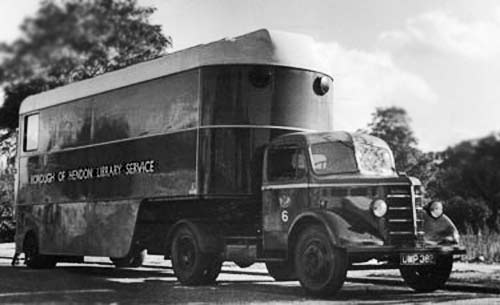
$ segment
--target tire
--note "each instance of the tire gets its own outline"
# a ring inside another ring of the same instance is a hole
[[[255,262],[245,261],[234,261],[235,264],[240,268],[247,268],[253,265],[254,263]]]
[[[172,264],[175,274],[180,282],[185,285],[198,285],[209,284],[214,283],[220,272],[222,264],[222,260],[215,254],[203,253],[200,248],[198,236],[187,226],[181,226],[176,232],[172,242],[171,255]]]
[[[290,260],[286,260],[288,261],[280,262],[266,262],[266,267],[270,276],[274,278],[277,281],[288,281],[297,280],[297,278],[293,265]]]
[[[295,263],[295,270],[301,285],[309,295],[320,297],[326,297],[335,294],[342,286],[346,277],[348,262],[347,256],[344,250],[334,247],[328,235],[323,227],[319,225],[315,225],[307,228],[300,233],[294,253]]]
[[[118,268],[122,268],[133,267],[133,268],[142,266],[144,262],[146,255],[147,251],[148,250],[144,249],[140,251],[134,251],[134,250],[126,256],[121,258],[117,258],[111,257],[110,259],[114,265]]]
[[[408,286],[418,292],[431,292],[443,287],[450,275],[453,264],[453,259],[452,255],[437,256],[436,265],[424,266],[400,266],[400,272],[402,277],[407,285]]]
[[[32,234],[26,235],[23,245],[23,251],[25,255],[25,263],[29,268],[36,269],[47,269],[56,267],[57,262],[56,258],[53,256],[39,254],[39,250],[37,238]]]
[[[215,283],[217,278],[221,271],[221,268],[223,263],[221,259],[218,256],[214,255],[209,255],[207,256],[208,262],[207,266],[203,275],[202,284],[207,284],[207,285]]]

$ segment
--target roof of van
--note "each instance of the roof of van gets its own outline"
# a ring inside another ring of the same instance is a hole
[[[20,107],[20,114],[29,112],[100,93],[171,74],[203,66],[234,64],[256,64],[282,66],[297,68],[321,72],[329,74],[325,62],[318,52],[317,45],[310,36],[263,29],[233,38],[228,38],[206,44],[199,45],[172,53],[153,60],[134,65],[89,79],[73,83],[31,96],[25,99]]]
[[[383,140],[379,138],[365,133],[359,132],[354,132],[337,131],[333,132],[319,132],[309,133],[305,134],[309,144],[313,144],[327,142],[336,142],[338,141],[347,143],[351,143],[355,142],[359,143],[373,146],[384,147],[390,149],[387,143]]]

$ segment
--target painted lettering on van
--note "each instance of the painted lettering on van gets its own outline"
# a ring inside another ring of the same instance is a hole
[[[50,184],[56,182],[60,183],[65,182],[82,181],[94,179],[112,178],[123,175],[128,176],[142,174],[153,174],[156,170],[155,166],[156,160],[141,160],[139,161],[133,161],[125,163],[102,165],[95,167],[86,167],[64,170],[56,172],[39,173],[31,175],[29,179],[29,184],[38,185]]]

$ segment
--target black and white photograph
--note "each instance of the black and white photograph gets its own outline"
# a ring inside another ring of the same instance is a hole
[[[0,1],[0,304],[382,304],[500,304],[500,125],[494,117],[500,113],[500,2],[495,0],[59,0]]]

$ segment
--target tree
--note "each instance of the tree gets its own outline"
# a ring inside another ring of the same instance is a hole
[[[392,106],[394,107],[380,108],[376,108],[376,111],[372,115],[372,120],[368,125],[368,133],[372,135],[380,138],[386,141],[393,152],[397,169],[402,171],[409,172],[418,164],[418,158],[423,154],[415,147],[418,143],[416,138],[410,125],[410,119],[405,109]]]
[[[469,198],[466,200],[459,196],[456,196],[449,199],[445,202],[444,209],[446,215],[450,217],[460,232],[466,234],[471,231],[476,234],[487,227],[487,220],[491,215],[491,211],[485,202],[480,199]]]
[[[436,181],[436,185],[433,185],[433,192],[437,194],[443,199],[447,199],[459,196],[467,201],[471,200],[484,202],[491,211],[487,222],[490,229],[499,230],[499,225],[500,219],[499,215],[500,203],[500,141],[497,135],[491,135],[484,138],[472,141],[465,141],[453,147],[448,148],[445,152],[446,157],[441,165]]]
[[[436,153],[432,152],[423,153],[416,147],[417,141],[410,126],[410,119],[404,109],[396,107],[388,108],[377,108],[368,127],[368,132],[385,140],[393,150],[398,170],[404,170],[410,175],[419,178],[426,189],[428,198],[443,200],[446,202],[445,208],[463,231],[468,226],[476,232],[486,225],[491,229],[500,231],[500,134],[493,134],[487,137],[471,141],[465,141],[442,152]]]
[[[9,133],[5,132],[0,132],[0,136],[3,140],[0,143],[0,242],[9,242],[13,240],[15,229],[14,222],[12,218],[13,212],[14,190],[14,172],[15,174],[14,164],[16,137],[17,133]]]
[[[164,54],[171,45],[171,38],[163,35],[160,26],[149,24],[149,18],[155,9],[148,7],[138,7],[136,0],[45,0],[34,17],[25,19],[21,26],[22,36],[10,44],[0,43],[0,85],[4,91],[4,102],[0,111],[0,153],[8,158],[12,165],[15,153],[15,132],[18,125],[18,115],[20,103],[28,96],[56,87],[118,69],[140,62],[153,59]],[[12,214],[14,172],[11,166],[4,170],[0,169],[0,240],[11,239],[13,233]]]
[[[13,241],[14,236],[15,228],[14,222],[12,218],[13,212],[14,188],[14,174],[13,169],[14,168],[10,167],[0,172],[0,242],[9,242]]]
[[[143,61],[150,60],[165,54],[167,48],[171,46],[171,38],[163,35],[160,26],[149,24],[149,18],[155,8],[138,6],[136,0],[48,0],[42,2],[40,8],[34,17],[25,19],[21,26],[22,36],[10,44],[0,44],[0,58],[4,58],[0,65],[0,85],[4,86],[5,96],[4,104],[0,111],[0,127],[13,131],[17,127],[18,121],[17,117],[21,101],[30,95],[75,81],[86,79],[103,73],[115,70]]]

